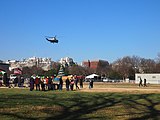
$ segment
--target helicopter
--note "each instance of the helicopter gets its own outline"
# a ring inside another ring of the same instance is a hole
[[[46,36],[46,40],[54,44],[54,43],[58,43],[58,39],[55,37],[57,36],[51,37]]]

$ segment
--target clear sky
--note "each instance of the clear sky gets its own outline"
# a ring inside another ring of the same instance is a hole
[[[125,56],[130,56],[134,55],[146,58],[155,59],[160,51],[160,0],[0,0],[0,59],[3,60],[13,59],[20,60],[23,58],[26,58],[34,56],[41,57],[49,57],[56,61],[63,57],[67,56],[73,58],[75,62],[81,62],[84,60],[91,59],[89,60],[100,59],[107,60],[110,62],[114,61]],[[45,36],[55,36],[56,35],[59,40],[59,44],[52,44],[45,40]]]

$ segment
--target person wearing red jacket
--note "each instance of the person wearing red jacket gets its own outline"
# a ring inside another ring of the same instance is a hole
[[[38,76],[35,78],[36,90],[38,90],[40,91],[40,78]]]

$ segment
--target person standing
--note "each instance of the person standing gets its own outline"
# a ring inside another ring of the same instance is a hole
[[[22,77],[18,76],[18,87],[21,87],[21,78]]]
[[[45,91],[45,86],[44,81],[44,77],[42,77],[40,83],[41,81],[41,85],[42,91]]]
[[[89,82],[89,89],[93,88],[93,79],[90,79]]]
[[[48,90],[51,90],[52,88],[52,78],[50,76],[48,79]]]
[[[4,73],[3,78],[3,83],[6,87],[7,85],[7,73]]]
[[[14,87],[17,87],[18,79],[17,75],[16,78],[15,77],[13,84],[14,82]]]
[[[74,82],[73,78],[71,78],[70,87],[71,91],[73,91],[74,86]]]
[[[44,78],[46,79],[44,80],[45,84],[45,89],[48,90],[48,76]]]
[[[69,87],[70,83],[69,79],[67,78],[65,82],[66,82],[66,90],[69,91]]]
[[[93,79],[91,79],[91,88],[93,88]]]
[[[78,81],[80,80],[76,77],[78,76],[75,76],[75,81],[76,91],[78,89],[79,91]]]
[[[142,86],[143,86],[141,76],[140,78],[139,87]]]
[[[25,87],[23,86],[24,84],[24,77],[21,77],[21,87]]]
[[[147,87],[146,83],[146,79],[144,79],[144,87]]]
[[[83,80],[84,79],[80,78],[80,88],[83,88]]]
[[[32,76],[30,79],[30,91],[33,91],[34,87],[34,78]]]
[[[39,90],[40,92],[40,80],[38,76],[36,76],[35,81],[36,87],[36,91]]]
[[[62,90],[63,86],[63,82],[62,77],[60,77],[59,82],[59,90]]]
[[[89,89],[91,89],[91,78],[89,81]]]

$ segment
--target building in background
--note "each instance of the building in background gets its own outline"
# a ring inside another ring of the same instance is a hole
[[[104,60],[91,60],[93,61],[88,60],[87,61],[83,61],[82,64],[83,67],[87,67],[95,70],[98,68],[102,68],[107,67],[109,66],[109,62]]]
[[[51,58],[45,58],[31,57],[32,58],[24,59],[21,61],[13,60],[9,60],[5,63],[10,64],[10,69],[9,67],[10,71],[16,68],[18,68],[22,69],[24,67],[31,67],[35,66],[40,67],[44,70],[47,71],[51,69],[52,63]]]
[[[63,64],[63,67],[71,66],[75,64],[72,58],[66,57],[62,58],[61,58],[59,62],[62,66]]]
[[[146,83],[149,84],[160,84],[160,73],[155,74],[157,73],[151,73],[153,74],[147,73],[149,74],[135,74],[135,83],[137,83],[137,85],[140,81],[140,77],[144,83],[144,79],[146,79]]]

